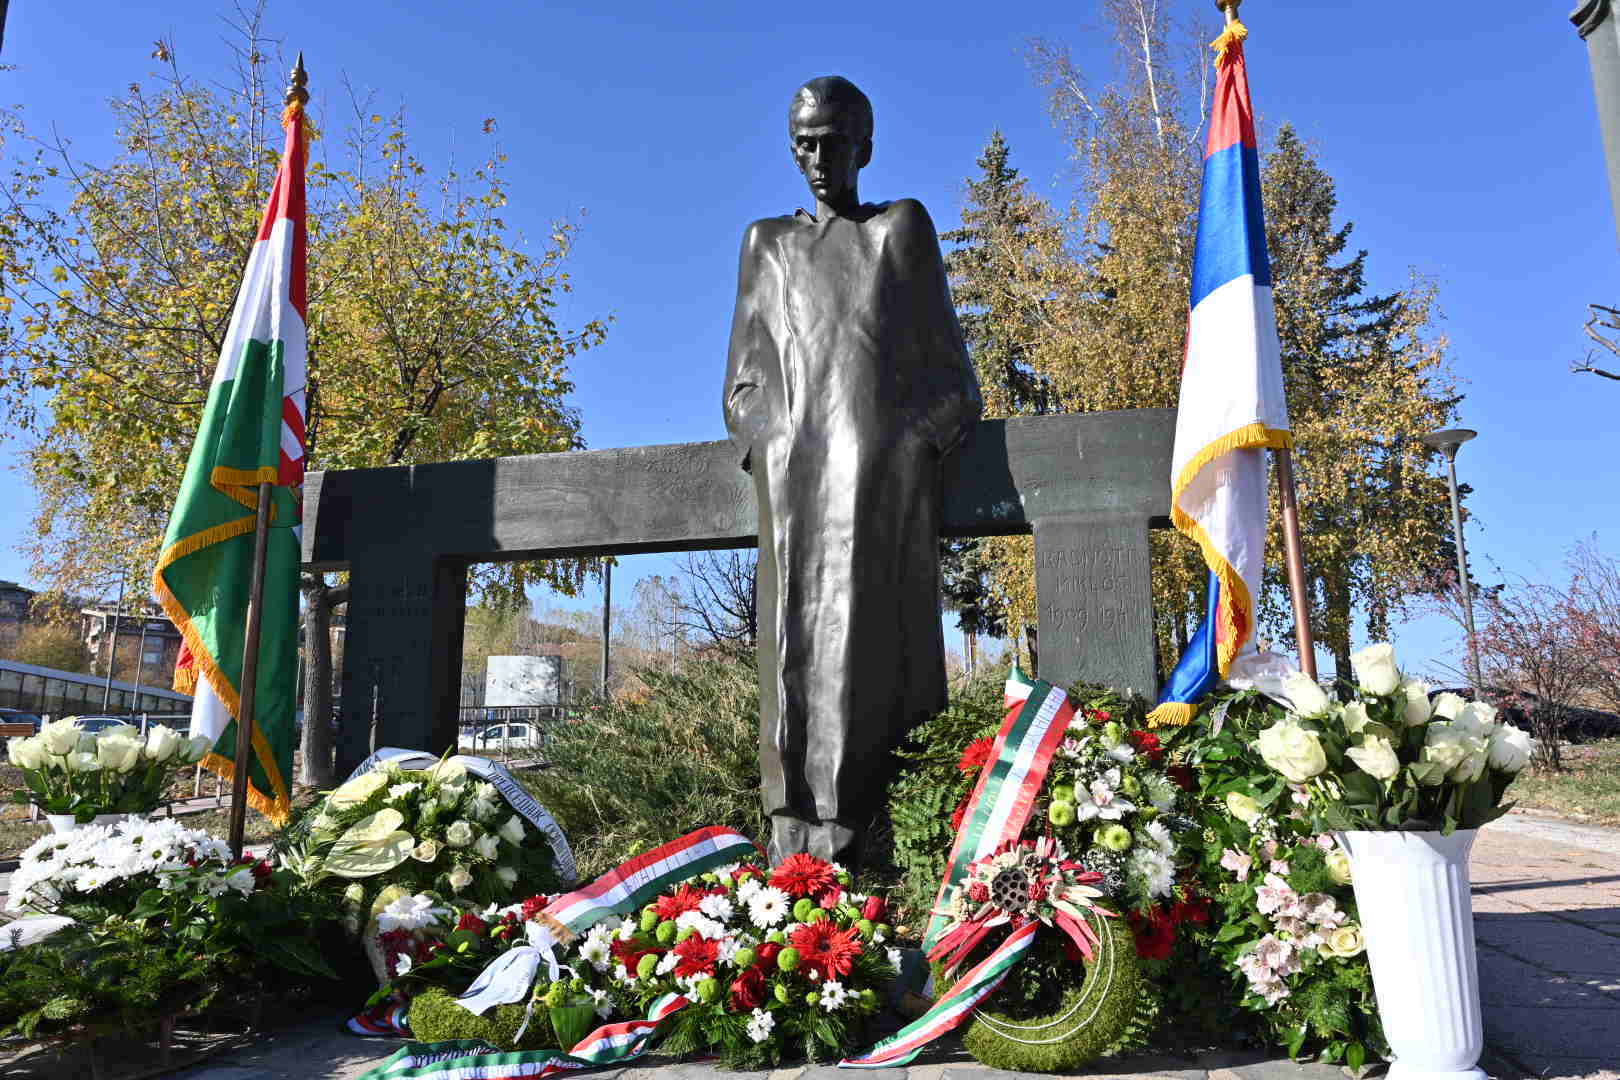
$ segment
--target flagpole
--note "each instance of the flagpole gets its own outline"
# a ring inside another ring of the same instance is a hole
[[[1290,447],[1274,449],[1284,541],[1284,549],[1301,671],[1313,680],[1317,678],[1313,639],[1309,624],[1309,606],[1299,526],[1296,486]],[[1216,0],[1216,6],[1223,14],[1228,29],[1238,22],[1238,10],[1243,0]]]
[[[254,722],[259,646],[263,612],[263,589],[268,553],[269,524],[273,483],[262,480],[258,485],[253,554],[241,676],[228,841],[233,858],[239,858],[243,850]],[[300,51],[283,98],[293,123],[302,123],[300,113],[309,96],[303,58]]]
[[[267,557],[272,483],[262,481],[258,487],[253,564],[251,573],[240,690],[228,841],[233,858],[239,858],[243,851],[249,770],[251,760],[259,644],[263,605],[263,586]]]

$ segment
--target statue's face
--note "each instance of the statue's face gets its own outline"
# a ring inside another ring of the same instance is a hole
[[[858,134],[844,110],[830,104],[819,104],[813,107],[795,110],[792,115],[790,129],[792,152],[798,167],[816,198],[827,205],[837,206],[856,191],[859,170],[871,159],[871,140]]]

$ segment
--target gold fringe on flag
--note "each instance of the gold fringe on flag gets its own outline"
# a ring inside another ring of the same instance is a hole
[[[1216,51],[1217,66],[1225,61],[1229,47],[1235,43],[1242,43],[1248,35],[1247,29],[1243,23],[1234,17],[1226,26],[1220,35],[1210,43],[1210,47]]]
[[[1198,705],[1180,702],[1165,702],[1157,706],[1147,714],[1147,724],[1150,729],[1161,727],[1181,727],[1191,723],[1198,713]]]

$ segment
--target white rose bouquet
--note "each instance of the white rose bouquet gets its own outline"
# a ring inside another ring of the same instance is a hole
[[[23,771],[25,788],[12,791],[13,802],[37,805],[46,814],[72,814],[82,824],[103,813],[150,813],[161,805],[173,774],[198,762],[212,745],[204,736],[189,740],[171,728],[152,724],[144,735],[136,726],[118,725],[93,734],[83,731],[76,718],[68,717],[46,723],[37,735],[9,740],[7,751],[9,761]]]
[[[1255,687],[1286,706],[1285,716],[1260,732],[1254,746],[1269,767],[1306,799],[1319,831],[1408,829],[1450,832],[1457,828],[1477,828],[1509,810],[1501,801],[1508,785],[1531,759],[1535,744],[1527,733],[1500,718],[1493,706],[1442,693],[1431,705],[1428,686],[1402,675],[1389,644],[1375,644],[1351,656],[1356,685],[1356,699],[1342,705],[1321,695],[1304,699],[1288,679],[1273,685],[1262,679]]]
[[[469,774],[461,764],[446,760],[426,770],[410,770],[389,763],[357,775],[330,793],[322,804],[291,827],[276,846],[282,862],[308,881],[343,895],[345,904],[356,913],[368,911],[384,891],[438,895],[460,912],[508,902],[514,897],[557,891],[561,883],[547,836],[513,811],[495,786]]]

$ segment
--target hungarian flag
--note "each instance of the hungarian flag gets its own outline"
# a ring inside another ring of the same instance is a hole
[[[298,490],[303,478],[306,346],[305,327],[305,145],[301,105],[294,104],[284,113],[285,151],[247,266],[154,576],[154,590],[184,639],[173,682],[175,690],[194,695],[190,732],[214,741],[202,763],[223,777],[233,778],[259,483],[273,483],[249,770],[248,803],[279,824],[287,820],[295,727],[300,509]]]
[[[1192,280],[1189,320],[1172,464],[1172,519],[1176,528],[1199,544],[1210,573],[1206,618],[1167,683],[1149,720],[1155,724],[1186,724],[1195,714],[1198,703],[1226,673],[1234,657],[1253,645],[1256,601],[1261,590],[1268,507],[1266,448],[1291,447],[1262,211],[1259,159],[1243,47],[1246,29],[1234,19],[1213,45],[1218,51],[1216,87],[1207,140]]]

